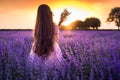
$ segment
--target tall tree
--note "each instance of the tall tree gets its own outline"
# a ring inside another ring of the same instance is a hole
[[[110,12],[108,17],[107,20],[107,21],[111,22],[115,22],[115,23],[119,30],[120,24],[120,7],[116,7],[110,10],[112,11]]]

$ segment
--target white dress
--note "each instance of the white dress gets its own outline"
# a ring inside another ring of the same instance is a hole
[[[39,67],[47,69],[48,68],[56,67],[56,68],[60,67],[63,63],[62,60],[63,62],[63,58],[61,50],[58,43],[59,35],[59,27],[55,25],[55,33],[56,35],[54,43],[54,51],[49,53],[50,55],[46,58],[44,55],[39,57],[38,58],[37,54],[34,53],[32,47],[31,49],[29,57],[29,59],[31,66],[33,66],[37,68],[41,68]]]

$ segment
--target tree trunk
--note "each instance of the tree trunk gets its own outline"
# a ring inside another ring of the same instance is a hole
[[[98,27],[96,27],[96,30],[98,30]]]

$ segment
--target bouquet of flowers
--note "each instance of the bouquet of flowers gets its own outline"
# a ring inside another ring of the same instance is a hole
[[[67,19],[67,15],[68,17],[71,13],[67,11],[69,10],[65,9],[64,10],[61,14],[60,20],[58,26],[59,26]]]

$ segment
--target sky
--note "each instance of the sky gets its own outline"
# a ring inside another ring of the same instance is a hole
[[[91,17],[95,17],[100,19],[101,21],[101,25],[100,29],[117,29],[117,27],[113,24],[115,23],[110,23],[106,22],[106,20],[112,8],[116,7],[120,7],[120,0],[0,0],[0,29],[34,29],[36,19],[37,9],[40,4],[48,4],[50,7],[53,13],[54,14],[53,19],[56,24],[58,24],[60,17],[61,12],[62,12],[66,7],[68,11],[72,13],[67,17],[67,20],[62,24],[67,26],[68,25],[72,22],[76,20],[80,20],[84,21],[86,18]]]

